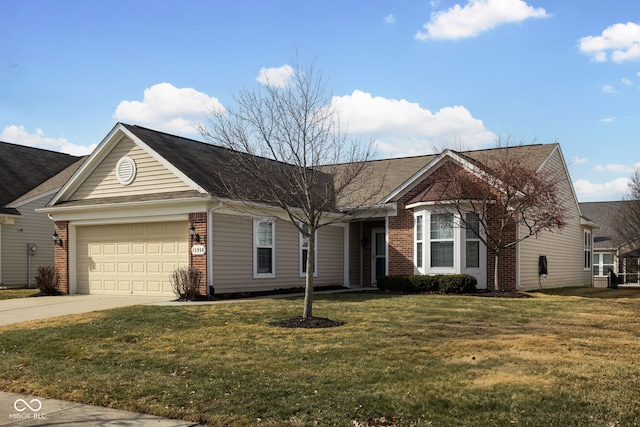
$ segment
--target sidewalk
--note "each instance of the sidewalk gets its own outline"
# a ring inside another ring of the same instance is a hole
[[[164,427],[179,427],[198,426],[198,424],[179,420],[175,420],[143,414],[58,400],[37,398],[14,393],[0,392],[0,426],[111,426],[120,426],[141,427],[145,426]]]

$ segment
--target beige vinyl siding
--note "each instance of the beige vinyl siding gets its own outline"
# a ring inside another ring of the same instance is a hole
[[[553,233],[545,232],[536,237],[531,237],[520,243],[520,284],[525,289],[548,288],[570,286],[583,286],[591,284],[591,269],[584,270],[584,229],[580,224],[580,218],[578,208],[573,195],[569,178],[564,172],[564,168],[559,151],[554,151],[544,168],[560,172],[559,188],[568,209],[567,225],[562,231]],[[538,259],[540,255],[546,255],[548,264],[548,274],[546,278],[539,281],[538,266]]]
[[[274,220],[275,232],[274,246],[275,266],[275,278],[253,279],[253,217],[224,214],[214,214],[212,224],[212,245],[213,257],[212,276],[215,293],[252,292],[304,286],[304,277],[300,277],[299,266],[299,237],[297,229],[288,221]],[[318,273],[313,282],[318,285],[331,284],[343,284],[343,228],[330,226],[318,230]]]
[[[31,258],[31,285],[34,286],[34,278],[39,266],[53,266],[54,258],[54,246],[52,237],[54,229],[52,221],[44,214],[37,214],[34,209],[43,207],[50,199],[51,194],[17,207],[21,214],[20,218],[15,218],[14,224],[3,224],[0,229],[1,237],[1,268],[2,276],[0,280],[6,285],[27,285],[28,279],[27,243],[36,244],[36,252]]]
[[[80,200],[97,198],[138,195],[169,192],[190,190],[189,186],[159,162],[128,138],[123,137],[113,149],[71,196],[68,200]],[[135,180],[129,185],[120,184],[116,176],[116,165],[123,156],[128,156],[135,161],[137,170]]]
[[[317,268],[318,274],[314,281],[314,285],[339,285],[343,284],[344,278],[344,271],[343,267],[344,261],[344,227],[340,225],[322,227],[318,232],[318,266]]]

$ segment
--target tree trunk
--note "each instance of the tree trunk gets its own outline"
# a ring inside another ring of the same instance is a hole
[[[315,235],[315,230],[310,230],[309,236],[306,237],[307,243],[306,275],[305,276],[305,289],[304,310],[303,317],[308,318],[313,317],[312,313],[313,299],[313,284],[315,265],[314,266],[316,246]]]

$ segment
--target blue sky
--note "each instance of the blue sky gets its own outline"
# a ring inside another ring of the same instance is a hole
[[[79,0],[74,1],[6,0],[0,1],[0,140],[76,154],[88,154],[119,120],[198,139],[194,126],[211,106],[232,107],[235,92],[258,85],[261,77],[284,78],[295,54],[303,66],[314,63],[327,79],[343,123],[357,136],[376,137],[379,157],[430,154],[442,147],[491,148],[498,137],[521,143],[560,143],[580,201],[618,200],[626,193],[628,179],[640,163],[640,4],[637,0],[598,1],[594,0],[486,0],[248,1]]]

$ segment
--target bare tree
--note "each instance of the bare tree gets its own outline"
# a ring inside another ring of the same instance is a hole
[[[327,88],[325,79],[311,66],[302,68],[295,59],[289,81],[285,84],[265,84],[255,89],[244,89],[235,96],[236,108],[225,111],[211,111],[208,117],[208,125],[199,129],[206,141],[229,149],[228,168],[224,169],[217,178],[227,196],[238,201],[280,207],[307,242],[304,318],[312,318],[313,288],[317,229],[344,219],[345,214],[339,210],[339,206],[358,207],[363,199],[354,204],[350,201],[356,194],[354,182],[366,172],[367,162],[373,158],[372,144],[362,144],[359,140],[351,139],[341,131],[338,115],[331,106],[332,97]]]
[[[497,149],[485,151],[483,155],[472,158],[453,152],[462,162],[448,161],[443,167],[443,172],[438,179],[436,184],[439,188],[435,191],[437,195],[436,206],[442,211],[458,213],[459,225],[474,233],[494,257],[493,290],[501,290],[500,268],[502,256],[508,250],[527,238],[535,236],[544,231],[550,232],[563,229],[566,224],[567,211],[558,186],[559,177],[547,169],[543,172],[532,169],[526,157],[515,146],[502,146],[499,141]],[[520,234],[515,232],[519,226]],[[476,214],[467,217],[467,213]],[[463,167],[461,162],[468,166]]]
[[[613,230],[616,235],[615,237],[617,241],[624,245],[628,245],[629,251],[640,249],[640,169],[633,174],[629,183],[629,190],[627,195],[625,196],[624,203],[620,204],[618,211],[614,213],[615,219],[613,222]]]

